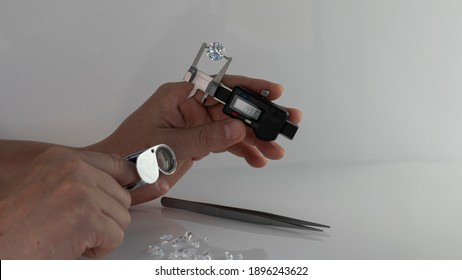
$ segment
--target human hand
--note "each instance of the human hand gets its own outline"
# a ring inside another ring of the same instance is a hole
[[[200,102],[202,94],[196,94],[195,98],[186,99],[194,85],[184,82],[163,84],[138,110],[137,110],[124,121],[115,132],[103,141],[87,148],[94,150],[124,155],[162,143],[169,145],[176,153],[178,161],[177,172],[170,176],[162,176],[155,184],[143,186],[132,191],[132,204],[136,204],[154,199],[166,193],[189,169],[194,161],[203,158],[211,152],[219,152],[228,151],[246,160],[248,164],[254,167],[264,167],[269,159],[275,160],[282,158],[284,154],[283,148],[275,142],[268,142],[260,140],[256,137],[253,131],[238,120],[231,119],[222,112],[223,105],[215,101],[208,100],[205,109]],[[269,100],[274,100],[280,97],[283,91],[282,86],[268,81],[238,76],[226,75],[222,82],[231,88],[237,85],[241,85],[255,92],[260,92],[265,89],[270,91]],[[286,108],[290,112],[289,121],[298,124],[302,117],[299,110],[291,108]]]
[[[137,180],[138,176],[134,165],[119,157],[93,152],[79,152],[60,147],[55,147],[47,150],[36,157],[30,165],[23,170],[23,177],[17,178],[0,188],[0,255],[0,259],[74,259],[82,255],[94,258],[103,256],[118,246],[123,241],[124,231],[130,222],[129,208],[131,200],[130,195],[120,186]]]

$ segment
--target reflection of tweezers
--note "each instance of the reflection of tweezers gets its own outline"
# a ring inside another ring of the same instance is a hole
[[[320,224],[287,217],[264,212],[239,208],[218,205],[206,203],[189,201],[168,197],[163,197],[161,200],[161,204],[166,207],[180,209],[190,211],[207,215],[230,219],[252,223],[259,224],[283,227],[296,228],[317,231],[323,231],[315,227],[331,228],[329,226]]]

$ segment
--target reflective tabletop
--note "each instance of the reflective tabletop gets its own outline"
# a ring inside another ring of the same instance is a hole
[[[132,222],[126,233],[125,241],[118,249],[108,255],[106,259],[153,259],[145,250],[148,245],[159,244],[161,237],[168,234],[180,236],[189,231],[213,254],[214,259],[225,259],[225,253],[242,254],[244,259],[460,259],[462,255],[462,225],[459,221],[462,214],[462,161],[412,161],[407,162],[374,162],[285,166],[271,166],[263,169],[241,168],[220,169],[206,168],[194,168],[169,192],[168,196],[191,200],[264,211],[326,224],[332,227],[321,233],[302,230],[265,226],[203,215],[176,209],[163,208],[158,200],[132,207]]]

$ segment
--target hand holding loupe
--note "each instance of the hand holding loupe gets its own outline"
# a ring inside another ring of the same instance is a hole
[[[125,159],[132,162],[136,164],[136,168],[141,180],[137,182],[123,186],[125,189],[130,190],[134,189],[145,184],[151,184],[156,182],[160,174],[159,171],[166,175],[170,175],[174,173],[177,166],[177,162],[175,154],[172,149],[168,146],[164,144],[160,144],[145,150],[137,152],[126,157]]]

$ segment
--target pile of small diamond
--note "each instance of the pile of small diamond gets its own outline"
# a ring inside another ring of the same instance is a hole
[[[201,239],[195,238],[189,230],[183,236],[175,236],[171,234],[167,234],[160,237],[160,241],[153,244],[148,245],[145,250],[148,255],[155,259],[184,260],[209,260],[214,259],[237,260],[243,259],[243,255],[241,254],[234,255],[227,251],[223,254],[217,255],[209,248],[211,246],[204,246],[210,238],[208,237]]]

